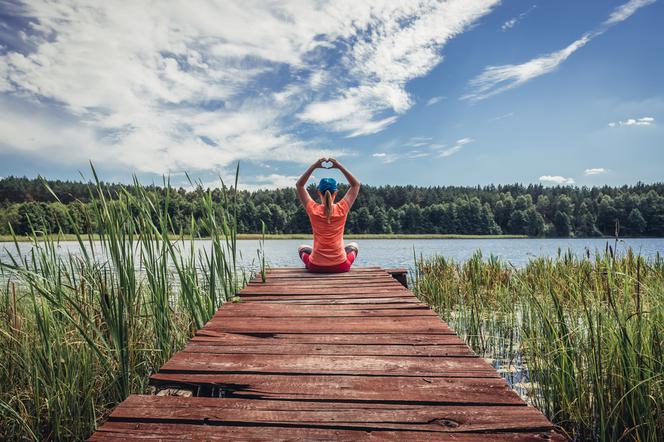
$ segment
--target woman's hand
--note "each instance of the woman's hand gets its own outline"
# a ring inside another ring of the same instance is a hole
[[[328,161],[328,160],[329,159],[322,157],[312,164],[313,167],[316,168],[323,168],[322,163]]]
[[[342,167],[341,165],[336,159],[332,158],[328,158],[327,161],[333,164],[332,165],[330,168],[335,169],[339,169]]]

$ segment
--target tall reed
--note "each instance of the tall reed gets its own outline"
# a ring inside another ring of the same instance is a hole
[[[556,258],[536,258],[520,270],[491,257],[487,261],[478,253],[465,263],[459,264],[441,257],[418,261],[416,290],[421,299],[433,306],[466,340],[477,353],[489,359],[520,392],[575,440],[627,440],[650,441],[664,440],[664,260],[659,256],[649,261],[629,250],[619,257],[608,245],[604,252],[579,258],[570,253],[559,253]]]
[[[210,191],[202,191],[198,204],[202,213],[201,221],[192,220],[187,233],[181,231],[177,240],[169,239],[173,232],[170,183],[166,179],[162,191],[147,189],[136,180],[131,190],[124,188],[114,195],[100,182],[93,167],[94,182],[88,186],[92,209],[87,225],[96,227],[92,233],[75,232],[78,252],[63,254],[53,233],[32,229],[32,247],[25,253],[16,240],[5,261],[0,262],[2,289],[0,293],[0,440],[32,439],[79,440],[87,437],[106,414],[129,394],[146,391],[148,376],[155,371],[200,327],[211,318],[217,308],[246,282],[248,276],[236,266],[237,207],[235,199],[239,169],[233,187],[222,186],[219,199]],[[208,247],[197,250],[193,241],[200,235],[210,236]]]

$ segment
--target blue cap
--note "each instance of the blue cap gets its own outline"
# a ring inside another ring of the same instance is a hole
[[[318,185],[318,190],[322,193],[326,193],[324,192],[328,190],[331,192],[335,192],[337,189],[337,185],[336,181],[332,178],[323,178]]]

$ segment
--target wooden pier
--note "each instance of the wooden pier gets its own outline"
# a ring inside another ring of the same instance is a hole
[[[381,440],[520,441],[565,440],[538,410],[526,404],[506,383],[487,362],[477,356],[440,318],[404,287],[404,271],[375,268],[357,268],[347,273],[331,275],[308,273],[301,269],[281,268],[268,271],[265,283],[259,275],[239,293],[242,302],[225,304],[195,337],[150,379],[157,388],[192,392],[191,396],[133,395],[120,404],[92,437],[91,441],[148,440]]]

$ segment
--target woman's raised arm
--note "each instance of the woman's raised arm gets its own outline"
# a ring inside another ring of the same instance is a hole
[[[296,188],[298,196],[300,200],[305,207],[307,203],[311,198],[305,187],[306,184],[310,177],[312,173],[316,168],[321,167],[321,163],[326,160],[324,158],[320,158],[320,159],[313,163],[303,174],[296,183]]]
[[[329,158],[328,161],[332,162],[333,166],[331,167],[336,168],[342,172],[351,186],[344,196],[344,198],[347,202],[349,207],[351,207],[358,196],[361,183],[357,178],[334,158]]]

